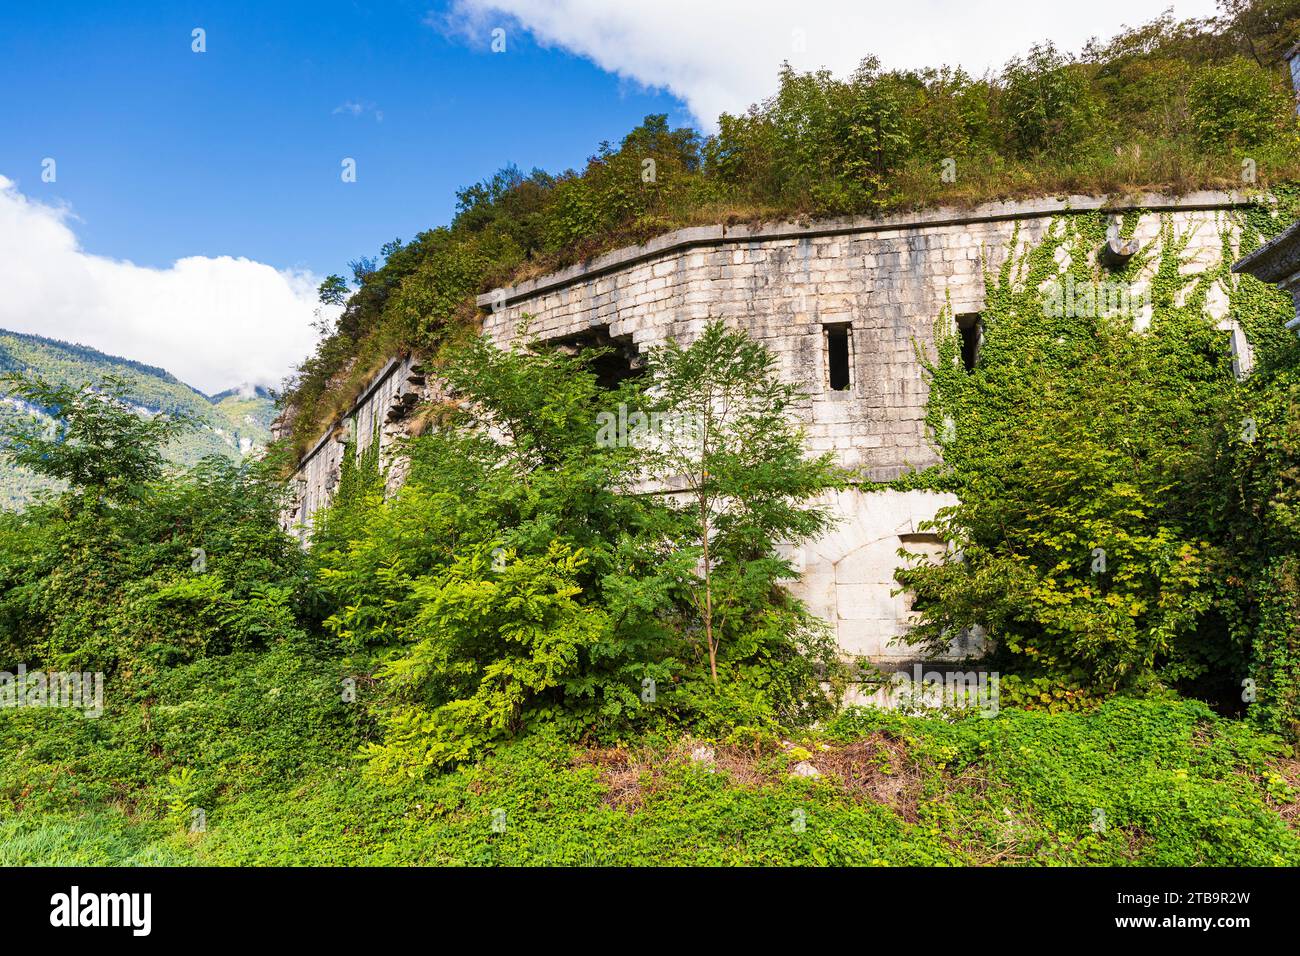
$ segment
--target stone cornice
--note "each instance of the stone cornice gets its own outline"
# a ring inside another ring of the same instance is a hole
[[[776,222],[753,225],[715,225],[683,228],[660,236],[640,245],[620,248],[564,269],[478,296],[476,302],[482,308],[501,307],[617,271],[682,250],[726,244],[795,238],[800,239],[863,233],[963,225],[1105,210],[1120,213],[1132,210],[1147,210],[1152,212],[1227,209],[1251,204],[1258,200],[1239,192],[1199,191],[1177,197],[1155,194],[1119,198],[1083,196],[989,203],[968,209],[945,207],[881,217],[862,216],[820,220],[810,223]]]

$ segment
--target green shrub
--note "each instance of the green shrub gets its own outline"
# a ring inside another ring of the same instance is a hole
[[[1007,123],[1012,147],[1022,156],[1050,153],[1060,156],[1066,155],[1087,139],[1098,134],[1103,114],[1091,88],[1085,67],[1068,61],[1049,43],[1033,47],[1025,58],[1013,60],[1005,69],[1001,108]]]
[[[385,776],[415,775],[470,758],[536,725],[557,723],[569,731],[609,736],[638,726],[738,720],[771,733],[785,723],[809,720],[829,706],[820,683],[838,679],[832,642],[780,585],[791,569],[775,552],[777,541],[802,540],[826,527],[826,514],[808,502],[836,481],[825,458],[805,460],[800,434],[787,413],[794,394],[774,378],[772,355],[743,335],[714,326],[690,348],[656,352],[648,370],[660,393],[651,403],[635,381],[606,390],[593,370],[599,351],[576,359],[522,342],[507,352],[480,338],[446,355],[443,372],[459,403],[439,430],[409,442],[410,476],[395,497],[383,501],[377,476],[362,478],[350,469],[312,547],[328,629],[348,649],[379,655],[383,699],[375,702],[386,736],[368,749],[373,768]],[[729,394],[750,411],[715,423],[702,459],[662,461],[639,434],[607,435],[606,419],[627,421],[669,408],[688,418],[708,394]],[[663,464],[718,514],[702,532],[698,512],[657,495],[628,493]],[[706,536],[713,550],[703,575],[697,570]]]
[[[18,391],[55,406],[63,435],[55,439],[21,431],[8,434],[7,453],[68,481],[69,488],[52,500],[3,519],[0,536],[8,546],[0,560],[0,647],[27,666],[88,671],[163,666],[238,649],[263,647],[299,634],[305,576],[302,552],[278,526],[282,490],[269,462],[238,466],[224,459],[208,459],[180,474],[164,474],[160,449],[184,424],[161,418],[142,419],[110,382],[72,389],[19,380]]]
[[[1152,300],[1154,312],[1150,332],[1133,332],[1135,303],[1118,315],[1099,314],[1095,308],[1052,308],[1052,284],[1075,280],[1081,290],[1104,278],[1089,253],[1101,240],[1101,220],[1086,216],[1058,220],[1047,237],[990,277],[980,358],[969,374],[962,366],[947,315],[939,329],[938,361],[928,367],[932,382],[930,418],[962,502],[940,512],[936,527],[955,547],[948,559],[899,573],[899,580],[916,591],[922,620],[909,639],[939,650],[962,628],[983,627],[1010,668],[1107,691],[1144,681],[1178,654],[1181,636],[1192,633],[1210,603],[1211,545],[1200,537],[1188,484],[1235,388],[1213,321],[1200,312],[1204,294],[1178,272],[1180,242],[1166,227]],[[1191,287],[1181,307],[1165,282]],[[1139,260],[1108,281],[1124,283],[1143,263]],[[1070,253],[1071,271],[1062,278],[1057,262],[1061,252]]]
[[[1292,140],[1297,135],[1294,117],[1286,115],[1292,99],[1285,84],[1273,73],[1244,58],[1239,57],[1220,64],[1206,66],[1195,73],[1187,92],[1195,135],[1202,148],[1215,150],[1252,148],[1268,142],[1289,129]]]

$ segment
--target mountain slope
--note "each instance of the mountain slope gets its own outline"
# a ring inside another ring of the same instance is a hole
[[[0,330],[0,375],[31,372],[60,383],[75,384],[97,381],[110,373],[128,382],[128,398],[146,412],[189,416],[198,423],[168,450],[168,457],[178,465],[189,466],[206,456],[216,454],[236,459],[265,446],[276,407],[265,388],[232,389],[209,398],[164,370],[74,344],[38,336]],[[0,508],[10,509],[24,505],[37,492],[53,487],[51,483],[5,461],[0,461]],[[0,417],[23,415],[45,417],[45,412],[8,397],[0,386]]]

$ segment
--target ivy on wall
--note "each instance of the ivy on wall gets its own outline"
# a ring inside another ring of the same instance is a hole
[[[1254,350],[1256,368],[1239,390],[1237,413],[1241,440],[1219,461],[1223,494],[1212,516],[1214,531],[1223,541],[1225,572],[1216,602],[1227,611],[1235,641],[1249,652],[1249,679],[1243,692],[1254,718],[1269,729],[1300,738],[1300,511],[1300,342],[1283,327],[1294,312],[1290,296],[1247,275],[1229,279],[1232,314],[1241,324]],[[1245,214],[1239,251],[1244,255],[1291,224],[1300,214],[1300,187],[1289,185],[1273,190],[1273,201],[1252,207]]]
[[[1248,709],[1273,730],[1293,727],[1300,665],[1300,597],[1293,501],[1297,463],[1296,370],[1300,347],[1283,329],[1291,299],[1256,280],[1230,274],[1230,262],[1285,226],[1296,192],[1283,188],[1270,201],[1224,219],[1222,260],[1209,270],[1189,265],[1189,239],[1164,215],[1156,238],[1115,269],[1103,266],[1097,253],[1110,223],[1100,212],[1057,217],[1037,242],[1014,235],[1005,261],[987,272],[982,344],[973,370],[962,365],[960,340],[948,310],[938,318],[934,358],[923,359],[931,389],[928,420],[945,463],[910,480],[955,491],[961,503],[941,510],[932,526],[950,544],[944,560],[899,572],[899,584],[916,592],[919,620],[909,639],[934,651],[945,649],[959,631],[978,626],[992,638],[991,662],[1004,669],[1004,693],[1057,709],[1112,692],[1168,685],[1206,698],[1228,711]],[[1233,372],[1229,335],[1208,309],[1217,284],[1256,352],[1257,371],[1240,383]],[[1118,225],[1120,237],[1134,236],[1140,215],[1131,212]]]

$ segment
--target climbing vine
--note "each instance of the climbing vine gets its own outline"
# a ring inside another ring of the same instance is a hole
[[[1218,463],[1222,496],[1212,526],[1223,542],[1223,572],[1216,605],[1223,608],[1236,642],[1249,650],[1249,675],[1242,693],[1253,717],[1266,728],[1300,737],[1300,511],[1300,342],[1283,326],[1293,313],[1290,296],[1249,276],[1227,277],[1231,314],[1240,323],[1254,351],[1255,369],[1241,386],[1235,411],[1237,439]],[[1243,217],[1239,251],[1245,255],[1289,225],[1300,213],[1300,187],[1289,185],[1275,189],[1270,200],[1248,209]]]
[[[1282,330],[1290,299],[1249,277],[1231,275],[1234,235],[1244,253],[1281,229],[1297,193],[1283,187],[1272,198],[1222,222],[1223,260],[1211,269],[1191,267],[1189,234],[1162,215],[1157,236],[1108,269],[1096,255],[1111,228],[1124,240],[1135,236],[1140,214],[1129,213],[1113,226],[1103,213],[1063,215],[1030,240],[1016,230],[1003,263],[986,271],[986,305],[978,362],[967,370],[949,309],[937,319],[934,357],[924,362],[931,388],[927,421],[944,456],[941,482],[957,492],[961,503],[940,511],[932,527],[950,544],[944,559],[899,572],[899,582],[916,593],[919,619],[909,640],[940,651],[962,630],[982,629],[1013,693],[1028,688],[1052,706],[1110,692],[1166,685],[1205,697],[1226,710],[1248,709],[1273,729],[1288,729],[1296,718],[1295,688],[1300,667],[1294,493],[1296,473],[1296,342]],[[1234,375],[1229,333],[1210,306],[1217,287],[1255,350],[1257,370],[1242,382]]]

